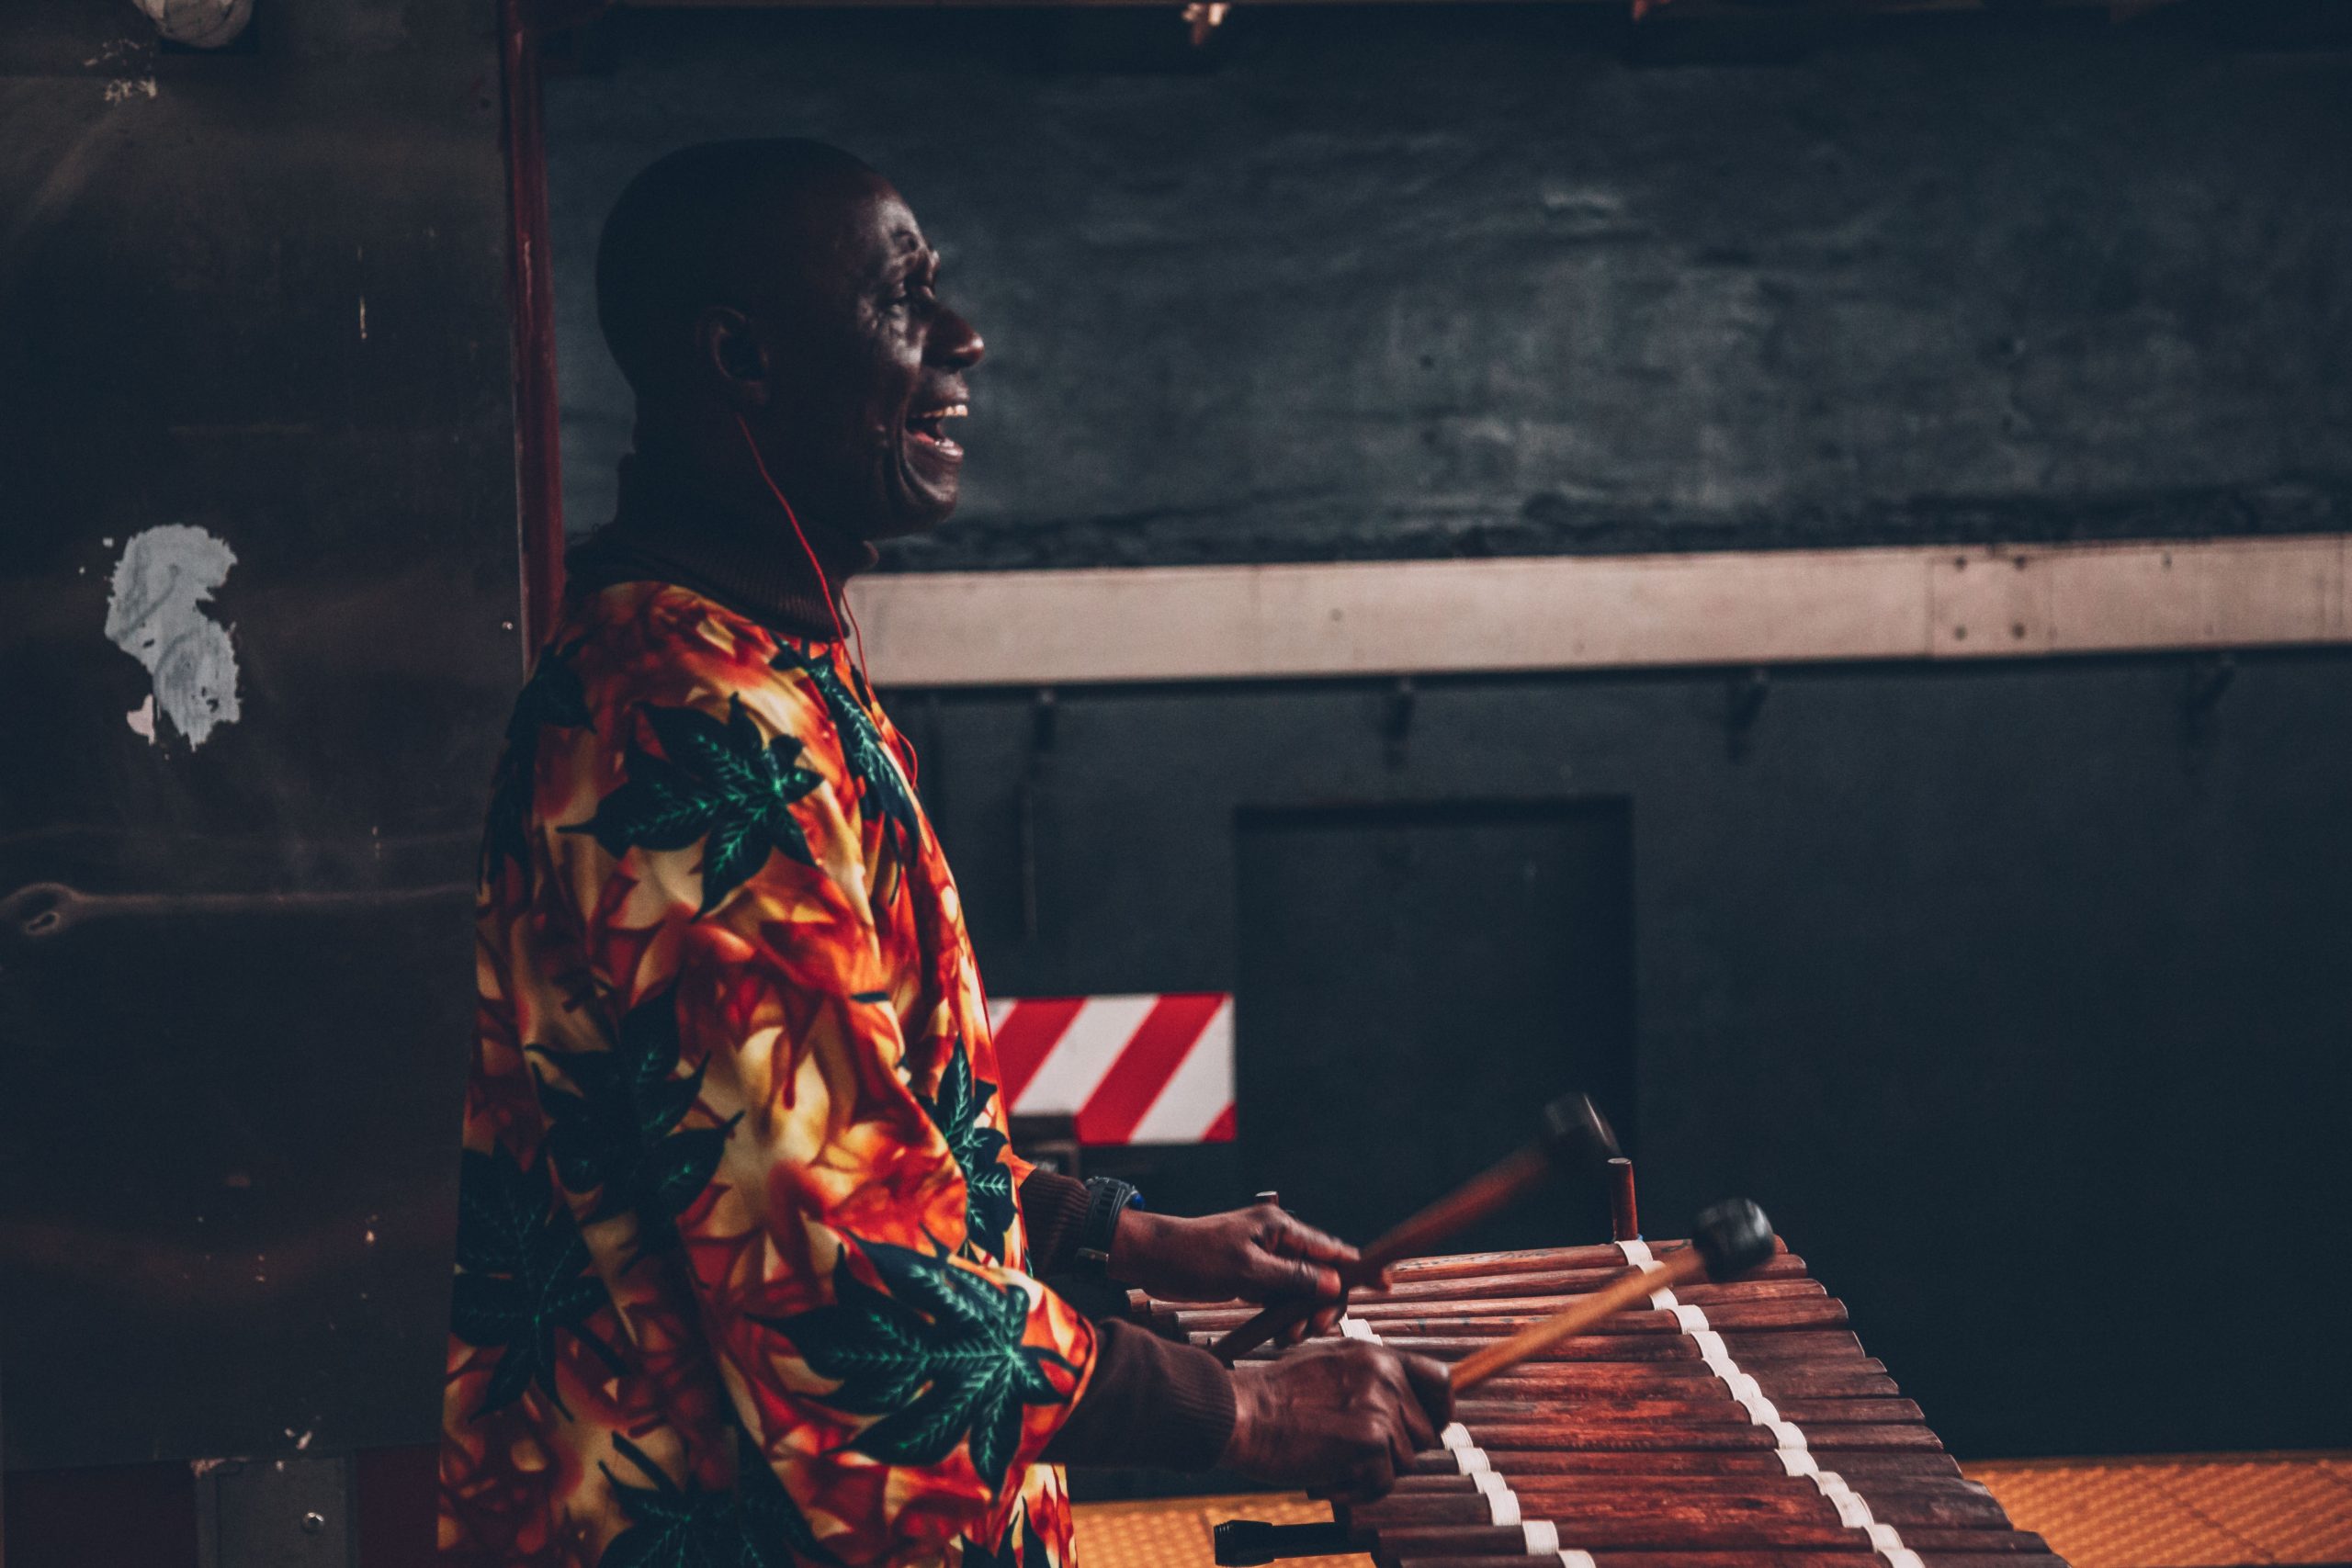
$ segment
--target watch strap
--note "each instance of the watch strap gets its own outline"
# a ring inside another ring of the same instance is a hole
[[[1119,1218],[1129,1207],[1141,1207],[1141,1196],[1132,1184],[1109,1177],[1093,1177],[1086,1181],[1091,1200],[1079,1233],[1076,1258],[1081,1262],[1096,1268],[1106,1267]]]

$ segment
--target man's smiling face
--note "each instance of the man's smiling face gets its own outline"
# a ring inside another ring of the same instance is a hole
[[[759,333],[769,355],[773,401],[763,411],[761,442],[794,504],[822,517],[832,529],[872,540],[922,531],[944,521],[957,502],[964,450],[949,432],[968,410],[967,372],[982,358],[983,344],[971,324],[940,299],[939,261],[903,199],[878,175],[863,174],[798,203],[783,218],[785,272]]]

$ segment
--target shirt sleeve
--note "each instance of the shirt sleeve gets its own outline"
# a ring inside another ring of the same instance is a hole
[[[953,1059],[927,1096],[910,1081],[900,1014],[922,995],[922,977],[885,962],[876,922],[905,918],[905,850],[880,855],[836,732],[797,684],[667,660],[655,680],[588,677],[592,726],[566,732],[541,759],[546,876],[539,918],[573,926],[619,1062],[545,1059],[545,1077],[579,1100],[616,1079],[627,1092],[573,1119],[575,1157],[555,1169],[639,1347],[692,1403],[697,1354],[712,1359],[736,1416],[832,1557],[848,1565],[905,1558],[958,1537],[993,1540],[1021,1493],[1024,1473],[1072,1414],[1099,1356],[1096,1329],[1034,1279],[963,1245],[983,1186],[1019,1179],[1000,1134],[945,1104],[958,1066]],[[960,1094],[978,1104],[966,1059]]]
[[[1196,1473],[1215,1467],[1229,1442],[1238,1412],[1230,1371],[1204,1348],[1157,1337],[1147,1326],[1114,1320],[1098,1325],[1098,1358],[1082,1398],[1044,1450],[1047,1461],[1080,1467],[1157,1467]]]
[[[1141,1325],[1113,1320],[1097,1322],[1098,1355],[1082,1397],[1044,1452],[1049,1461],[1079,1467],[1159,1467],[1194,1472],[1214,1467],[1228,1443],[1237,1413],[1230,1371],[1204,1349],[1159,1337]],[[1092,1195],[1085,1182],[1051,1171],[1033,1168],[1019,1187],[1028,1243],[1027,1264],[1038,1275],[1051,1275],[1073,1265]]]
[[[1052,1171],[1031,1168],[1018,1183],[1027,1246],[1026,1263],[1032,1273],[1049,1277],[1073,1266],[1092,1194],[1083,1181]]]

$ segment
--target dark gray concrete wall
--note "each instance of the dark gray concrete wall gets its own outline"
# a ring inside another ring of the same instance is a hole
[[[948,256],[950,287],[992,344],[976,385],[967,506],[944,533],[897,553],[904,567],[1001,567],[2331,530],[2352,515],[2352,59],[2219,47],[2193,19],[2114,28],[2096,13],[2008,28],[1982,17],[1828,29],[1781,63],[1629,64],[1622,28],[1557,7],[1238,10],[1217,48],[1191,60],[1167,16],[1075,19],[1022,13],[641,17],[612,24],[550,101],[569,522],[582,529],[609,514],[611,462],[626,444],[629,400],[594,332],[590,265],[596,225],[628,175],[666,148],[711,137],[801,132],[840,141],[894,176]],[[1722,41],[1694,24],[1679,37],[1702,54]]]
[[[894,562],[911,569],[2250,533],[2344,528],[2352,499],[2352,65],[2342,55],[2224,49],[2197,25],[1916,23],[1831,31],[1773,63],[1632,63],[1621,30],[1544,8],[1243,10],[1219,50],[1194,61],[1138,31],[1171,19],[939,15],[645,17],[609,25],[552,95],[554,199],[571,523],[602,518],[628,402],[594,335],[587,265],[597,222],[628,175],[665,148],[713,136],[803,132],[841,141],[894,175],[948,254],[951,288],[986,332],[964,513]],[[2209,710],[2184,701],[2211,671],[2183,659],[1781,673],[1743,742],[1721,672],[1440,682],[1422,691],[1404,765],[1385,761],[1386,691],[1356,683],[1062,694],[1051,754],[1033,761],[1025,695],[899,695],[997,995],[1227,987],[1237,975],[1237,810],[1332,802],[1603,798],[1631,805],[1637,1014],[1634,1123],[1653,1230],[1734,1190],[1764,1201],[1958,1452],[1985,1455],[2352,1443],[2346,1370],[2304,1337],[2352,1282],[2329,1253],[2256,1299],[2236,1284],[2248,1260],[2298,1255],[2352,1202],[2344,1022],[2352,1013],[2350,664],[2331,654],[2250,659]],[[1247,1106],[1239,1147],[1125,1157],[1168,1207],[1223,1206],[1255,1181]]]
[[[1033,760],[1026,697],[899,697],[893,710],[915,740],[993,995],[1229,988],[1238,976],[1237,810],[1380,801],[1625,800],[1631,807],[1637,1089],[1628,1120],[1651,1234],[1679,1235],[1698,1205],[1739,1191],[1761,1201],[1953,1450],[1963,1456],[2341,1447],[2352,1441],[2352,1363],[2310,1338],[2352,1288],[2338,1235],[2352,1202],[2351,1120],[2352,774],[2352,660],[2301,655],[2248,659],[2211,708],[2184,706],[2199,671],[2182,659],[1781,673],[1735,754],[1724,680],[1707,674],[1452,681],[1421,686],[1402,765],[1387,761],[1387,691],[1358,683],[1060,694],[1051,752]],[[1162,1208],[1222,1207],[1249,1193],[1286,1129],[1242,1104],[1238,1147],[1118,1158]],[[1426,1070],[1396,1082],[1394,1122],[1361,1130],[1364,1159],[1407,1141],[1454,1052],[1507,1053],[1526,1060],[1529,1100],[1553,1092],[1554,1040],[1425,1038]],[[1037,927],[1023,933],[1019,791],[1031,780]],[[1281,1052],[1243,1013],[1239,1050]],[[1352,1215],[1358,1235],[1402,1216]]]
[[[17,0],[0,36],[0,1357],[10,1467],[346,1449],[433,1435],[445,1333],[458,1098],[472,1022],[469,891],[481,799],[518,664],[503,204],[490,6],[468,0],[264,1],[249,51],[159,55],[152,28],[130,5]],[[234,653],[236,713],[198,743],[163,716],[152,743],[130,724],[158,682],[107,631],[112,573],[133,540],[164,526],[235,558],[205,604],[158,580],[145,586],[178,604],[161,637],[220,638]],[[39,883],[75,890],[52,910]]]

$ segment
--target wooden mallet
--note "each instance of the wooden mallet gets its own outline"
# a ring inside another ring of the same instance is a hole
[[[1758,1267],[1774,1256],[1774,1236],[1765,1213],[1755,1202],[1742,1199],[1715,1204],[1697,1216],[1689,1246],[1651,1267],[1601,1288],[1566,1310],[1453,1363],[1448,1380],[1457,1394],[1548,1349],[1552,1346],[1584,1332],[1621,1310],[1646,1300],[1654,1292],[1702,1279],[1719,1283]]]
[[[1443,1240],[1498,1213],[1541,1185],[1552,1171],[1602,1173],[1621,1152],[1612,1129],[1587,1095],[1577,1093],[1556,1100],[1543,1109],[1536,1140],[1410,1217],[1363,1249],[1356,1262],[1338,1267],[1343,1288],[1352,1289],[1378,1278],[1393,1263],[1428,1252]],[[1270,1306],[1227,1334],[1209,1348],[1227,1364],[1308,1318],[1327,1303],[1300,1299]]]

